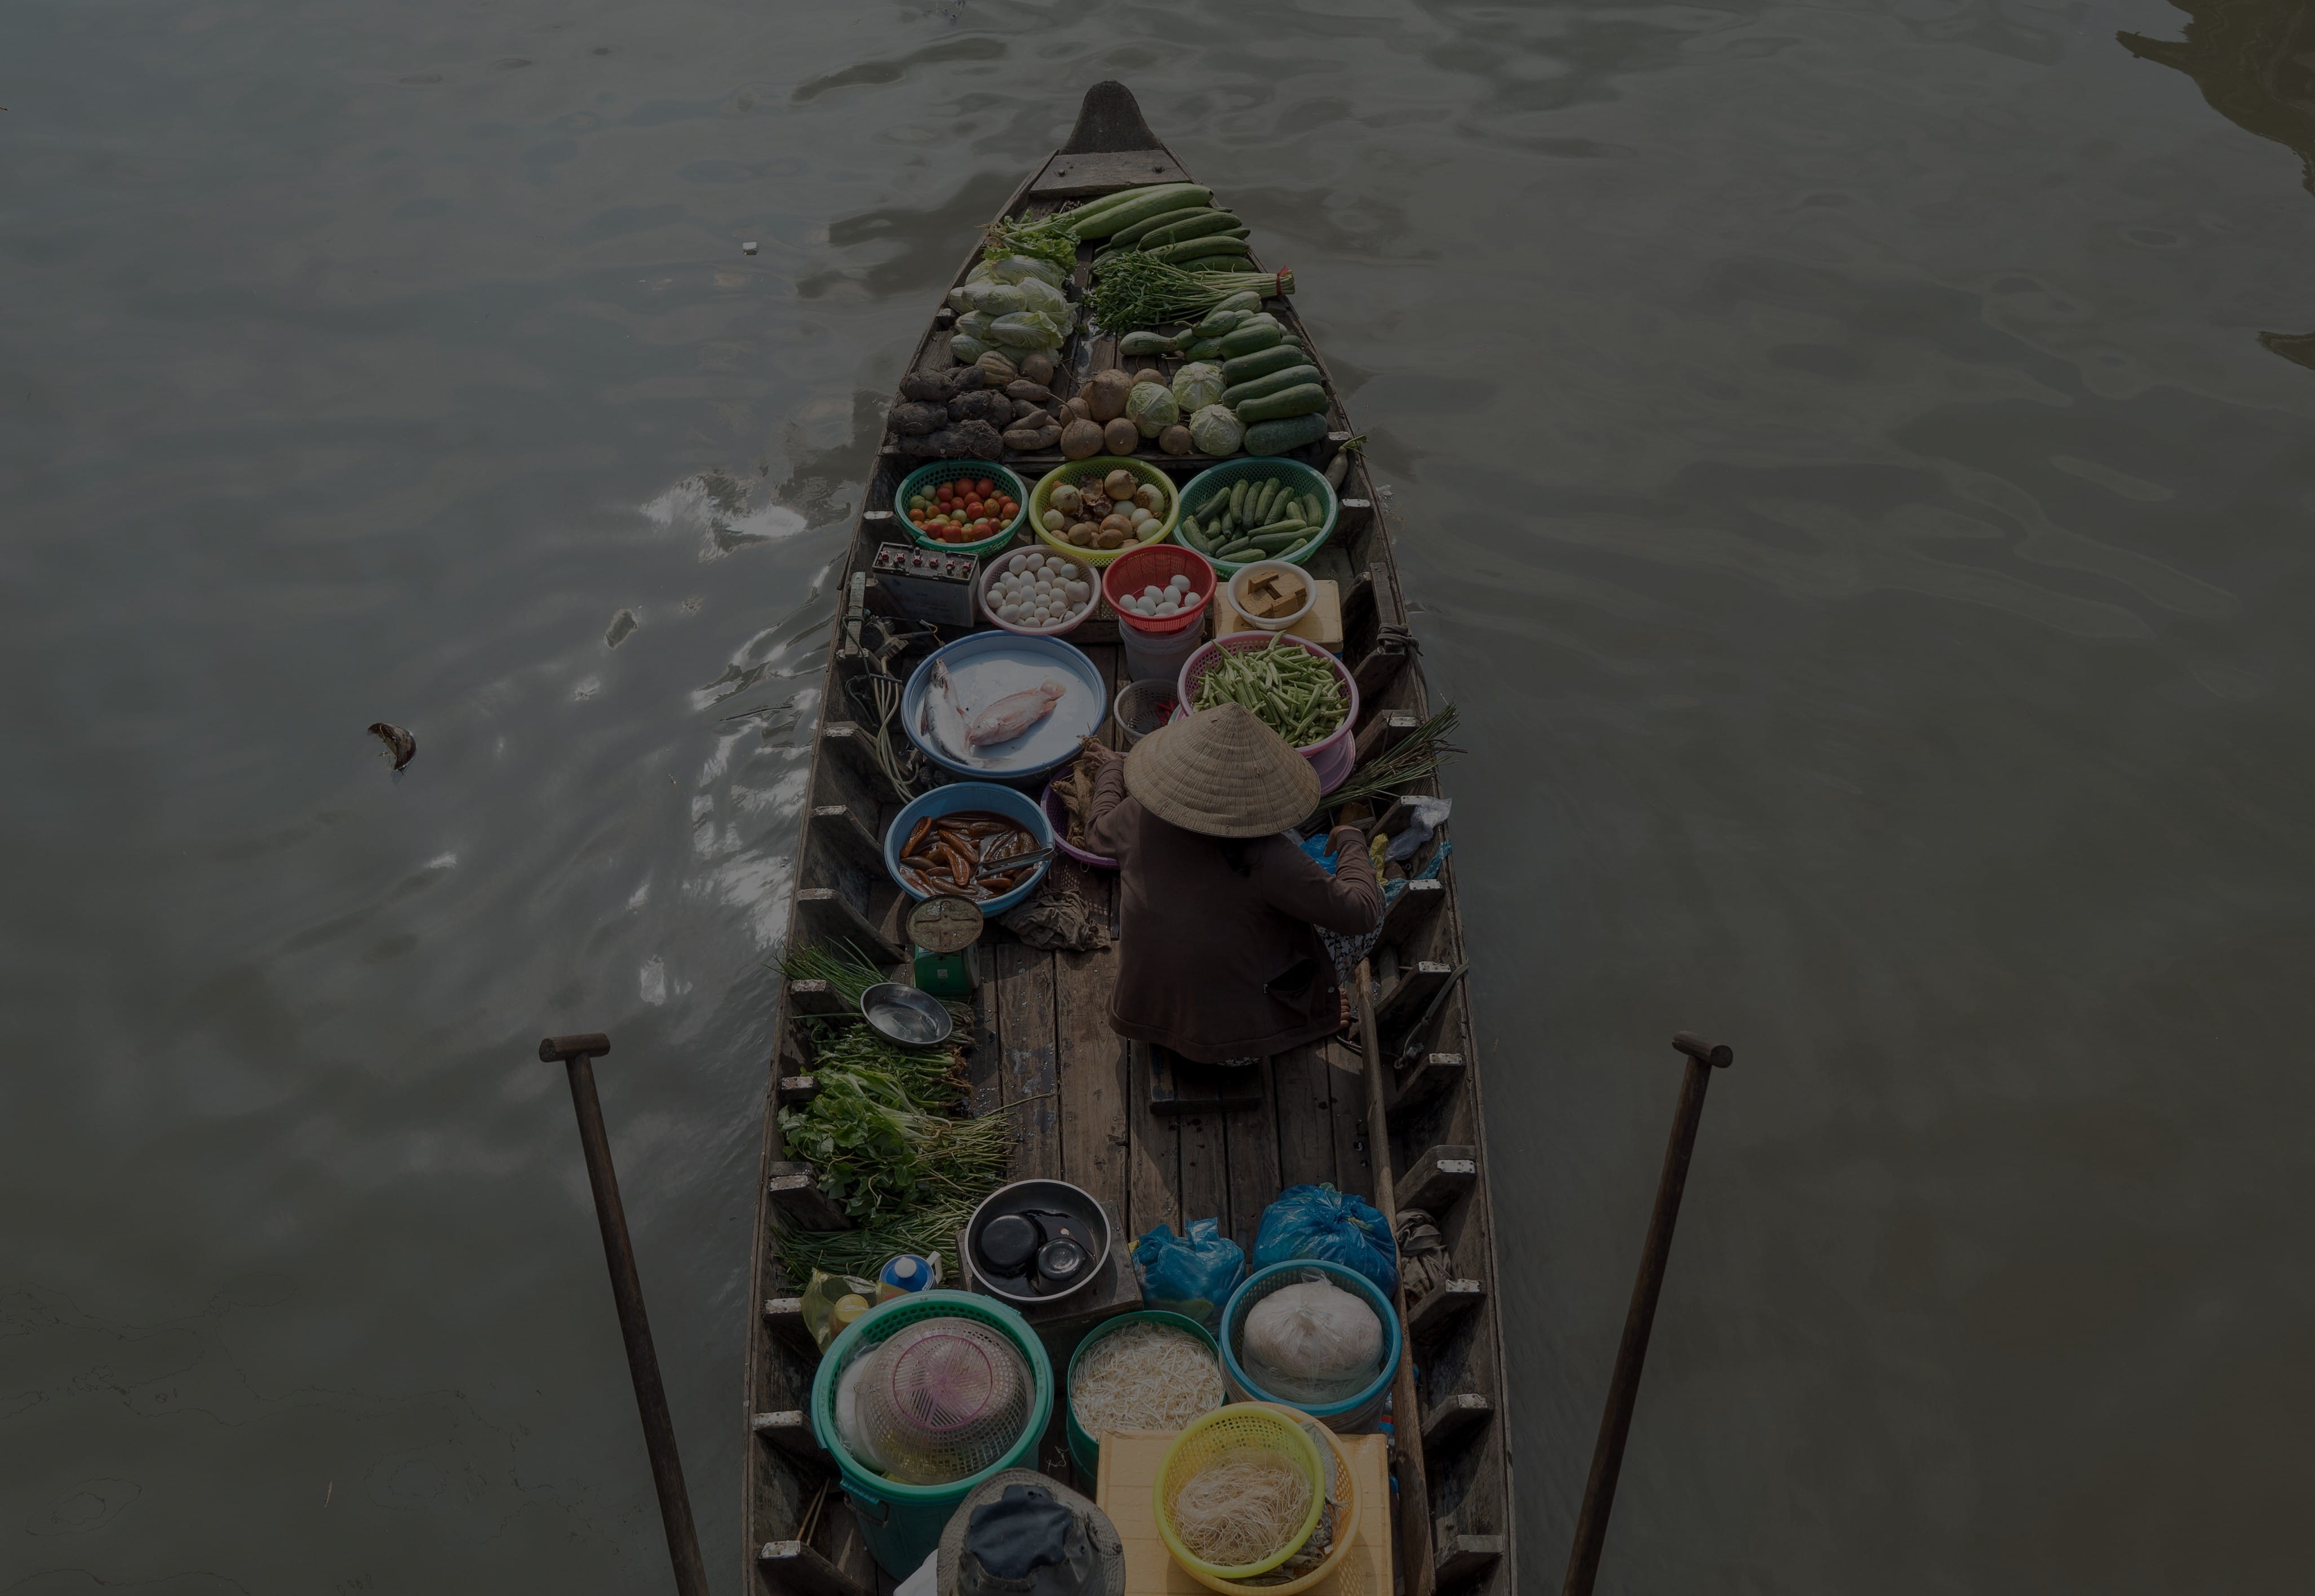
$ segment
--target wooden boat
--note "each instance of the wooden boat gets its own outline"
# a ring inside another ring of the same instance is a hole
[[[1121,1255],[1125,1237],[1211,1216],[1249,1252],[1263,1209],[1287,1184],[1323,1182],[1371,1194],[1377,1144],[1392,1158],[1399,1207],[1432,1213],[1448,1248],[1446,1279],[1408,1307],[1421,1411],[1396,1415],[1399,1475],[1423,1499],[1393,1538],[1403,1590],[1504,1593],[1515,1589],[1512,1492],[1481,1093],[1462,970],[1465,954],[1450,864],[1436,881],[1415,882],[1393,905],[1374,957],[1383,1057],[1391,1060],[1387,1130],[1369,1125],[1362,1051],[1333,1042],[1300,1048],[1260,1065],[1254,1106],[1158,1113],[1149,1051],[1117,1038],[1104,1018],[1116,953],[1041,952],[989,926],[970,1062],[975,1106],[1018,1104],[1012,1178],[1058,1176],[1092,1192],[1108,1209]],[[821,982],[790,980],[782,996],[765,1119],[748,1361],[743,1519],[749,1588],[808,1596],[867,1596],[880,1582],[807,1418],[817,1350],[803,1328],[799,1281],[782,1278],[776,1248],[782,1226],[825,1228],[829,1210],[808,1167],[785,1162],[776,1113],[785,1097],[809,1091],[809,1050],[797,1018],[843,1007]],[[913,465],[888,437],[875,464],[850,550],[812,767],[788,943],[848,941],[898,967],[905,956],[904,899],[883,871],[880,839],[900,802],[880,767],[874,727],[848,714],[867,659],[863,623],[894,607],[870,569],[878,545],[909,538],[891,509],[894,488]],[[1392,554],[1388,519],[1362,460],[1353,455],[1342,489],[1342,524],[1309,568],[1340,585],[1344,650],[1362,692],[1361,760],[1409,733],[1431,710]],[[1121,84],[1089,91],[1071,138],[1021,184],[1002,215],[1038,214],[1120,188],[1187,178]],[[1114,874],[1057,860],[1057,884],[1113,913]],[[1122,651],[1106,612],[1070,635],[1114,685]],[[950,313],[938,311],[923,336],[914,369],[947,367]],[[1321,466],[1353,433],[1336,397],[1328,440],[1297,453]],[[1039,1467],[1069,1478],[1059,1400]],[[1073,358],[1087,372],[1119,365],[1113,341],[1095,336]],[[1212,462],[1149,456],[1182,481]],[[1064,1370],[1070,1326],[1040,1327]],[[1126,1264],[1116,1308],[1139,1305]],[[1033,483],[1045,462],[1015,458]],[[1301,332],[1287,301],[1267,306]]]

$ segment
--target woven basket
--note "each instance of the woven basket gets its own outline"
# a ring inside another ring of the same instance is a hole
[[[1279,477],[1288,478],[1296,492],[1316,492],[1323,506],[1324,520],[1319,530],[1297,549],[1281,554],[1261,556],[1303,565],[1327,542],[1339,521],[1340,501],[1335,491],[1320,472],[1297,461],[1281,457],[1245,457],[1213,466],[1191,480],[1181,491],[1182,513],[1194,516],[1203,524],[1202,510],[1220,493],[1227,493],[1240,479],[1255,483]],[[1210,556],[1216,569],[1226,578],[1255,561],[1234,562]],[[1175,540],[1186,542],[1177,532]]]
[[[987,461],[962,459],[929,462],[911,472],[895,491],[892,503],[894,515],[917,544],[926,548],[970,554],[984,554],[1004,548],[1028,521],[1030,497],[1026,484],[1019,475],[1005,466]],[[1001,532],[973,542],[952,543],[931,537],[919,531],[908,518],[907,508],[912,494],[935,489],[945,482],[985,478],[993,482],[1024,508]]]
[[[1191,1423],[1169,1447],[1153,1489],[1153,1506],[1160,1534],[1175,1560],[1194,1578],[1212,1590],[1230,1593],[1282,1590],[1284,1586],[1247,1586],[1236,1583],[1268,1573],[1299,1551],[1317,1525],[1328,1483],[1328,1463],[1293,1412],[1265,1404],[1235,1404],[1220,1408]],[[1256,1563],[1221,1567],[1203,1562],[1188,1551],[1175,1525],[1172,1500],[1184,1483],[1227,1452],[1247,1448],[1274,1450],[1290,1459],[1312,1485],[1310,1504],[1302,1522],[1274,1554]],[[1337,1535],[1337,1541],[1346,1547],[1349,1537]]]
[[[1161,542],[1171,533],[1181,510],[1180,490],[1158,466],[1130,457],[1098,456],[1058,466],[1039,481],[1025,509],[1037,537],[1056,551],[1074,559],[1082,558],[1099,568],[1136,547]],[[1049,506],[1050,489],[1064,482],[1074,483],[1088,474],[1102,476],[1115,469],[1124,469],[1140,483],[1158,486],[1164,495],[1164,508],[1155,513],[1157,530],[1116,550],[1084,549],[1046,530],[1043,519]]]

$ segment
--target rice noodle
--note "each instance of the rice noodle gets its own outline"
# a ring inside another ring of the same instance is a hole
[[[1175,1494],[1170,1507],[1173,1525],[1184,1546],[1201,1561],[1225,1569],[1264,1562],[1286,1550],[1309,1511],[1313,1492],[1308,1476],[1289,1455],[1265,1446],[1237,1446],[1224,1452],[1187,1479]]]
[[[1227,1396],[1216,1355],[1187,1331],[1146,1321],[1129,1325],[1103,1337],[1085,1352],[1070,1382],[1069,1399],[1076,1422],[1089,1435],[1098,1438],[1104,1431],[1148,1430],[1177,1431],[1226,1402]]]

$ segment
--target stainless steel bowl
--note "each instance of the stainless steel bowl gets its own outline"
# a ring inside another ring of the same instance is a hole
[[[1112,1237],[1106,1211],[1091,1194],[1068,1182],[1034,1177],[1004,1186],[982,1201],[968,1222],[963,1243],[967,1265],[980,1290],[1021,1308],[1042,1306],[1072,1296],[1093,1283],[1111,1257]],[[1083,1267],[1066,1284],[1041,1279],[1034,1273],[994,1278],[979,1262],[980,1237],[992,1220],[1011,1215],[1042,1215],[1050,1219],[1065,1219],[1085,1238]]]
[[[885,981],[867,988],[861,998],[861,1013],[870,1026],[885,1038],[903,1047],[932,1047],[946,1042],[953,1032],[953,1019],[945,1003],[910,985]]]

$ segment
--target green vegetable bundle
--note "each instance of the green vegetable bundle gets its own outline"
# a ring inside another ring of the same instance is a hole
[[[1273,634],[1264,647],[1235,649],[1223,645],[1207,664],[1196,686],[1193,708],[1201,711],[1226,703],[1240,704],[1298,749],[1318,742],[1340,729],[1348,708],[1334,666],[1313,651]]]
[[[1264,298],[1291,294],[1294,285],[1291,272],[1264,273],[1227,270],[1196,271],[1144,252],[1129,250],[1114,253],[1095,262],[1095,282],[1085,297],[1085,306],[1094,319],[1110,332],[1122,333],[1166,323],[1198,318],[1228,300],[1249,291]]]

